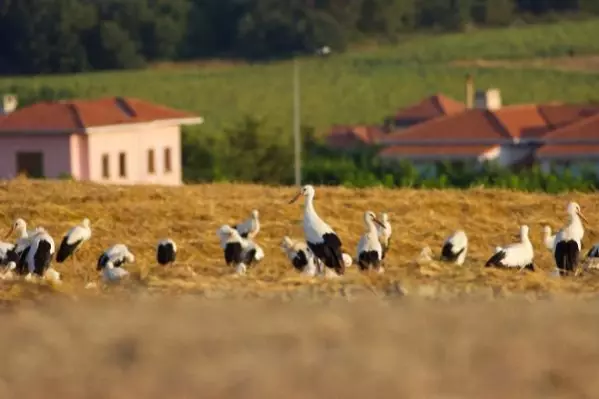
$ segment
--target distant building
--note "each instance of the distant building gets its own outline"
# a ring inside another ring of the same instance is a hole
[[[23,173],[36,178],[42,177],[55,178],[68,175],[78,180],[87,180],[101,183],[178,185],[182,183],[181,150],[181,125],[203,124],[203,118],[189,113],[157,105],[135,98],[112,97],[93,100],[75,100],[52,102],[42,102],[19,108],[15,97],[5,95],[0,116],[0,178],[9,179]]]
[[[376,145],[382,148],[379,154],[381,158],[391,161],[407,160],[420,169],[431,171],[441,162],[466,163],[480,163],[494,161],[505,167],[526,167],[539,162],[546,171],[553,164],[568,166],[578,163],[596,162],[599,173],[599,105],[564,103],[503,105],[501,94],[499,89],[475,90],[472,77],[468,76],[465,84],[466,102],[461,103],[439,93],[398,111],[393,118],[393,124],[387,123],[379,127],[348,126],[332,128],[326,140],[330,146],[341,150],[360,145]]]

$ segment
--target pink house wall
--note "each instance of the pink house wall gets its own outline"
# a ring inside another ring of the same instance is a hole
[[[90,180],[100,182],[122,184],[147,184],[180,185],[182,181],[180,127],[176,126],[146,127],[142,128],[136,127],[125,127],[109,131],[100,131],[90,132],[87,136],[87,146],[81,145],[81,149],[87,147],[89,154],[81,156],[82,164],[89,165],[88,174]],[[124,152],[126,156],[126,177],[119,177],[119,152]],[[102,173],[102,157],[105,153],[109,158],[109,178],[103,178]],[[164,148],[170,148],[171,156],[171,172],[166,172],[164,168],[165,164]],[[148,169],[148,149],[154,149],[154,157],[155,173],[150,173]],[[86,157],[89,162],[83,162]]]
[[[40,134],[0,134],[0,179],[10,179],[16,177],[17,173],[17,152],[43,152],[43,166],[45,178],[57,178],[62,174],[71,174],[71,166],[70,139],[68,135]]]

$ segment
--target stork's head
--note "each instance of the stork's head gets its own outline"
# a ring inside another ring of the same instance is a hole
[[[377,219],[375,213],[371,211],[366,211],[364,214],[364,221],[366,225],[366,226],[370,226],[373,222],[384,228],[385,227],[383,223]]]
[[[528,237],[529,231],[529,227],[526,225],[522,225],[520,228],[520,238],[523,239]]]
[[[577,216],[581,218],[583,220],[588,223],[588,222],[584,216],[581,212],[581,209],[578,203],[574,202],[570,202],[567,207],[567,211],[570,217],[573,218]]]
[[[258,219],[259,215],[259,211],[256,209],[254,209],[251,214],[252,218],[254,219]]]
[[[89,228],[90,224],[90,220],[88,218],[84,218],[82,222],[82,226],[86,228]]]
[[[234,230],[231,226],[227,225],[222,225],[217,231],[217,235],[222,239],[226,240],[234,234]]]
[[[551,227],[547,225],[546,224],[543,228],[544,235],[546,236],[550,236],[552,231],[551,232]]]
[[[127,261],[127,262],[131,263],[135,262],[135,257],[132,253],[128,252],[125,257],[125,258]]]
[[[19,218],[14,221],[14,222],[10,230],[5,237],[5,239],[9,237],[15,232],[19,234],[21,234],[25,232],[27,227],[26,223],[23,219]]]
[[[301,196],[303,196],[307,198],[313,198],[315,193],[314,187],[311,185],[304,185],[299,191],[295,197],[289,202],[290,204],[295,202]]]
[[[388,213],[384,212],[380,214],[380,218],[381,222],[386,223],[389,221]]]

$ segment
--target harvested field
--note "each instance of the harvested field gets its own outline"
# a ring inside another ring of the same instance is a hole
[[[555,229],[563,225],[567,201],[577,200],[590,221],[584,243],[586,249],[597,239],[597,194],[571,194],[558,196],[480,189],[466,191],[452,190],[439,191],[330,188],[316,188],[316,210],[339,233],[346,251],[354,256],[356,244],[363,229],[362,215],[365,210],[388,211],[395,230],[385,272],[383,276],[363,276],[353,266],[342,281],[326,281],[301,278],[292,268],[279,247],[282,236],[303,237],[301,226],[302,205],[286,203],[295,193],[296,189],[236,184],[209,184],[176,188],[146,187],[113,187],[85,183],[15,180],[0,184],[1,235],[5,234],[14,218],[22,217],[33,227],[43,225],[59,244],[63,234],[85,216],[92,220],[93,237],[81,250],[77,260],[55,265],[63,277],[63,284],[56,287],[19,282],[1,282],[0,299],[4,301],[41,299],[53,295],[81,298],[91,296],[129,296],[165,294],[180,295],[185,293],[210,298],[234,297],[255,298],[317,298],[342,296],[348,298],[401,295],[401,287],[412,293],[436,297],[452,297],[467,294],[501,298],[520,291],[533,298],[557,294],[594,296],[599,287],[599,276],[589,274],[575,279],[556,279],[548,275],[554,268],[550,252],[541,245],[543,224],[548,224]],[[256,240],[264,249],[267,258],[244,278],[235,277],[225,265],[216,235],[217,228],[224,223],[234,223],[246,219],[253,208],[260,209],[262,229]],[[495,246],[511,242],[521,223],[529,224],[536,253],[537,272],[529,273],[483,269],[483,265]],[[87,283],[100,280],[94,265],[103,250],[118,242],[126,243],[136,256],[136,263],[127,267],[135,275],[127,284],[111,287],[84,288]],[[420,264],[413,262],[426,244],[438,255],[443,239],[455,228],[465,228],[470,238],[469,255],[465,265],[460,267],[438,263]],[[179,245],[178,264],[170,269],[155,265],[155,243],[166,235],[172,237]]]
[[[55,397],[64,399],[79,398],[260,398],[283,397],[293,399],[323,397],[347,398],[486,399],[597,398],[599,386],[595,377],[599,356],[596,335],[599,324],[599,309],[596,302],[545,301],[532,303],[508,300],[488,303],[442,303],[405,300],[389,304],[373,300],[350,304],[336,301],[326,306],[303,303],[214,301],[209,302],[195,299],[172,302],[168,300],[78,304],[51,303],[31,309],[23,308],[0,315],[1,397],[26,399]]]

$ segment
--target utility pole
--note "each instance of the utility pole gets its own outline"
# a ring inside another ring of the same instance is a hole
[[[294,150],[295,154],[294,158],[295,162],[295,185],[299,187],[301,184],[301,148],[300,125],[300,87],[299,64],[297,56],[293,59],[293,104],[294,108],[293,114]]]
[[[298,55],[295,55],[293,59],[293,122],[294,144],[294,150],[295,154],[294,158],[295,170],[295,185],[299,187],[301,186],[301,146],[300,127],[301,123],[300,108],[300,68]],[[316,55],[323,57],[328,56],[331,52],[331,48],[328,46],[323,46],[316,51]]]

